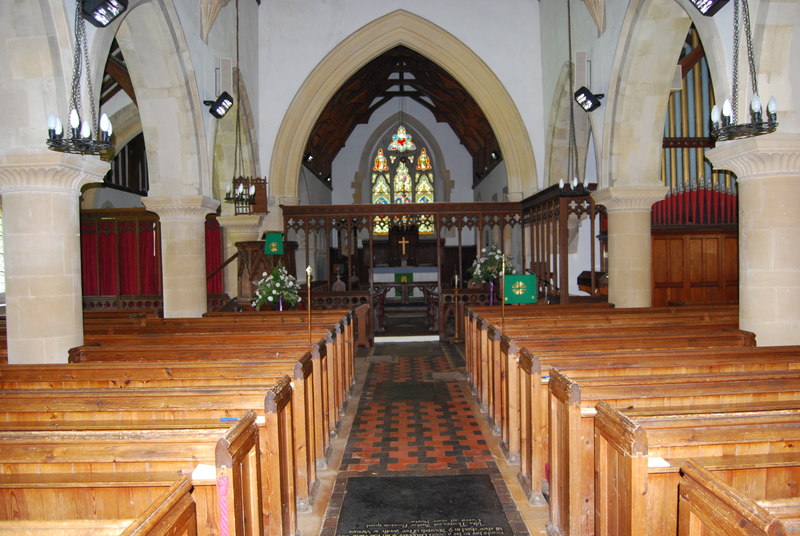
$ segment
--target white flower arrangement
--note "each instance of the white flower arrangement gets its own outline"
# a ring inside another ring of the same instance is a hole
[[[507,255],[503,255],[502,251],[496,245],[492,244],[487,247],[481,249],[481,255],[475,259],[471,267],[472,276],[470,280],[474,283],[495,281],[499,278],[505,261],[505,274],[515,274],[515,269],[512,263],[511,257]]]
[[[270,273],[263,272],[260,280],[253,282],[255,286],[255,295],[256,299],[250,304],[258,311],[264,304],[278,304],[281,311],[284,305],[293,306],[302,300],[299,294],[299,286],[295,278],[288,273],[282,263],[274,267]]]

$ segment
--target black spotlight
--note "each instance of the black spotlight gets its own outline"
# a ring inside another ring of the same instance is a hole
[[[604,94],[593,94],[590,90],[585,87],[581,87],[575,92],[574,96],[575,100],[585,111],[590,112],[600,107],[600,99],[604,97]]]
[[[693,5],[705,16],[712,16],[718,11],[725,5],[727,4],[729,0],[690,0]]]
[[[128,4],[128,0],[83,0],[82,5],[82,9],[83,17],[95,26],[101,28],[105,27],[127,9]]]
[[[218,96],[216,100],[207,100],[203,101],[204,104],[210,106],[209,111],[211,115],[217,118],[222,118],[233,105],[233,99],[229,93],[223,92]]]

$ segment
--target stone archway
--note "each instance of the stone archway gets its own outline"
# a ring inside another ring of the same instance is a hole
[[[520,198],[534,192],[537,188],[531,177],[537,177],[536,164],[530,139],[524,123],[510,96],[498,78],[476,54],[453,36],[427,20],[399,9],[367,25],[350,36],[326,56],[303,83],[281,123],[272,154],[270,169],[272,195],[296,198],[302,155],[313,125],[326,103],[341,85],[361,67],[376,56],[398,45],[403,45],[424,55],[452,74],[475,99],[486,115],[498,139],[507,169],[509,194]]]
[[[125,58],[137,96],[137,104],[146,141],[151,194],[157,196],[212,196],[211,175],[205,130],[202,118],[202,98],[199,93],[187,43],[174,5],[171,0],[158,0],[131,5],[119,26],[116,37]]]

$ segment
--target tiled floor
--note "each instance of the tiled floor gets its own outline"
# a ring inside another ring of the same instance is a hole
[[[543,534],[546,512],[528,505],[515,478],[515,468],[506,465],[494,437],[489,433],[484,416],[479,413],[463,376],[463,361],[457,346],[426,342],[380,344],[368,351],[362,351],[357,359],[357,385],[341,425],[328,470],[321,473],[322,485],[311,514],[302,514],[300,521],[301,535],[334,536],[348,478],[356,476],[418,476],[484,474],[490,475],[514,535]]]

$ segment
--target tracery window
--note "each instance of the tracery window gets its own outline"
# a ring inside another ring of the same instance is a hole
[[[386,155],[382,147],[377,150],[372,167],[372,204],[381,204],[434,203],[434,171],[425,146],[418,149],[411,136],[401,124],[386,147]],[[429,234],[434,232],[432,218],[423,217],[419,223],[419,234]],[[387,219],[376,219],[374,230],[375,234],[380,235],[388,234],[389,226]]]

